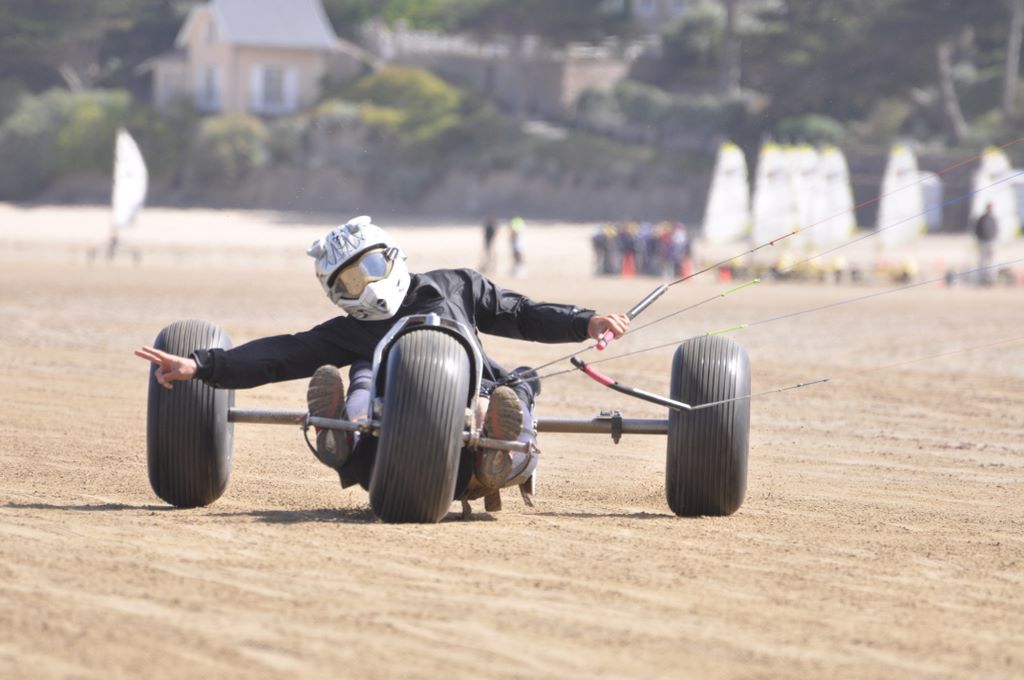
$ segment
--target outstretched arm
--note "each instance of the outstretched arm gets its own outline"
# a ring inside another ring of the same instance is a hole
[[[618,338],[624,334],[628,329],[630,322],[629,316],[622,314],[612,314],[606,315],[596,314],[590,318],[587,326],[587,330],[589,337],[595,340],[599,340],[607,331],[611,331],[614,338]]]
[[[194,378],[197,368],[196,363],[193,359],[172,354],[151,347],[145,346],[133,352],[135,355],[156,365],[155,377],[158,383],[168,389],[172,389],[172,381],[188,380]]]

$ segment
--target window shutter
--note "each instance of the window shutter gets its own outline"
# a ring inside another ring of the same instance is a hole
[[[221,107],[221,87],[219,70],[215,65],[205,64],[199,64],[195,68],[193,96],[196,108],[202,111],[218,111]]]
[[[290,113],[298,109],[298,73],[296,69],[292,68],[286,68],[284,76],[284,110]]]
[[[264,109],[263,95],[264,69],[262,65],[254,65],[251,70],[250,75],[249,93],[250,95],[250,111],[259,113]]]

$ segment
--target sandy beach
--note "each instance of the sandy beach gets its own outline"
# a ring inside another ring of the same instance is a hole
[[[828,377],[828,382],[753,399],[749,485],[744,505],[730,517],[683,519],[670,513],[664,494],[664,436],[544,435],[535,508],[506,491],[504,511],[461,519],[458,504],[438,526],[384,525],[372,516],[364,490],[339,488],[336,474],[314,460],[296,427],[237,425],[232,482],[222,498],[209,507],[182,511],[163,504],[149,488],[146,470],[147,366],[131,354],[171,321],[199,317],[223,326],[236,344],[267,335],[304,330],[339,312],[321,293],[304,248],[347,215],[300,215],[265,212],[152,209],[122,239],[120,257],[109,263],[103,256],[109,211],[99,207],[0,207],[0,678],[677,678],[682,677],[1015,678],[1024,672],[1024,288],[930,284],[895,292],[892,283],[820,284],[768,281],[717,300],[730,286],[710,274],[676,287],[648,312],[648,321],[704,300],[712,300],[611,346],[611,356],[746,323],[731,336],[750,353],[754,394]],[[507,234],[499,233],[495,281],[532,297],[624,312],[660,281],[592,276],[589,224],[529,223],[526,278],[511,278]],[[478,265],[481,227],[373,216],[404,245],[412,271]],[[665,418],[664,409],[606,390],[575,372],[547,378],[537,414],[588,417],[614,407],[630,418]],[[928,236],[898,257],[916,257],[924,277],[973,266],[976,257],[968,235]],[[628,384],[667,394],[672,353],[670,347],[604,363],[604,370]],[[573,349],[485,336],[485,349],[507,366],[544,364]],[[291,381],[236,393],[238,406],[303,409],[306,382]],[[1000,247],[997,258],[1024,272],[1024,242]],[[873,260],[870,238],[844,253],[852,260]]]

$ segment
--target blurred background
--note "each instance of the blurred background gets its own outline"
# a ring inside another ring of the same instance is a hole
[[[379,213],[474,220],[497,214],[570,221],[667,220],[701,223],[720,146],[727,141],[738,146],[752,170],[765,142],[843,149],[856,202],[876,197],[894,143],[913,149],[921,172],[941,172],[946,197],[968,192],[983,149],[1002,145],[1011,165],[1024,165],[1024,145],[1016,143],[1024,116],[1019,74],[1024,0],[453,0],[3,0],[0,17],[0,201],[40,204],[104,203],[110,199],[114,142],[119,126],[131,132],[149,169],[148,205]],[[967,201],[944,209],[936,231],[963,232],[970,224]],[[857,224],[874,224],[877,207],[857,207]]]

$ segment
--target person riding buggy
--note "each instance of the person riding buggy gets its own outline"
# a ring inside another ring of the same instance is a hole
[[[256,339],[233,348],[212,347],[181,356],[145,345],[134,353],[155,365],[154,379],[169,390],[174,382],[196,379],[218,389],[249,388],[278,381],[311,378],[306,392],[310,417],[365,421],[371,412],[372,360],[376,347],[398,320],[412,315],[433,314],[462,324],[471,331],[544,343],[562,343],[621,336],[630,326],[625,314],[602,314],[573,305],[534,301],[516,292],[501,288],[472,269],[442,269],[412,275],[405,264],[406,255],[391,236],[363,215],[335,228],[312,244],[306,253],[314,259],[315,273],[329,299],[347,313],[299,333]],[[462,500],[484,497],[489,509],[500,507],[499,489],[519,485],[527,499],[538,458],[533,412],[541,384],[535,373],[524,366],[510,372],[484,355],[477,418],[482,420],[482,433],[493,440],[526,442],[524,450],[481,449],[474,453],[472,474],[462,494]],[[318,427],[314,452],[321,463],[337,471],[343,488],[358,484],[368,489],[377,437]],[[349,387],[346,394],[340,367],[349,366]]]

